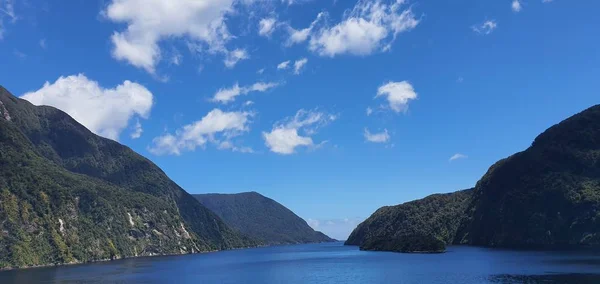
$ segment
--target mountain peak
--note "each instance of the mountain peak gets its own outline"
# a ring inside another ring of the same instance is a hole
[[[166,176],[164,172],[149,160],[117,142],[95,135],[64,112],[52,107],[33,105],[25,100],[17,98],[1,87],[0,95],[0,210],[0,268],[21,267],[151,255],[189,253],[252,246],[258,242],[241,235],[228,226],[216,215],[201,204]]]

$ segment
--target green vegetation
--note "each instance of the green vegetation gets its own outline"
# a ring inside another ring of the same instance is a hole
[[[445,244],[451,244],[462,221],[465,217],[464,215],[472,190],[464,190],[458,192],[446,194],[435,194],[422,199],[394,206],[387,206],[379,209],[355,229],[346,241],[346,245],[356,245],[366,250],[419,251],[432,251],[443,250]],[[416,236],[422,237],[420,242],[414,242]]]
[[[475,245],[511,247],[554,247],[580,245],[600,245],[600,105],[590,108],[550,128],[536,138],[528,149],[500,161],[493,165],[477,184],[467,213],[470,217],[461,230],[460,242]]]
[[[393,239],[382,239],[378,238],[368,239],[364,244],[360,246],[360,250],[387,251],[399,252],[406,253],[441,253],[445,252],[445,243],[441,240],[431,235],[413,234],[415,235],[403,235]]]
[[[36,107],[25,101],[15,98],[0,86],[0,269],[31,266],[93,261],[138,256],[189,253],[252,246],[258,243],[241,235],[227,226],[220,218],[203,206],[172,181],[157,167],[148,160],[116,142],[96,136],[64,113],[51,107]]]
[[[286,244],[328,242],[333,240],[322,233],[314,231],[305,221],[284,206],[273,200],[254,192],[247,193],[233,194],[202,194],[194,195],[201,203],[221,217],[227,224],[245,234],[269,244]]]
[[[600,246],[600,104],[586,110],[550,128],[536,138],[532,145],[526,150],[499,161],[491,167],[472,190],[446,195],[435,195],[419,200],[392,207],[383,207],[355,229],[346,244],[395,250],[407,241],[402,238],[415,234],[424,234],[438,239],[448,244],[466,244],[484,246],[522,248],[555,248],[575,246]]]

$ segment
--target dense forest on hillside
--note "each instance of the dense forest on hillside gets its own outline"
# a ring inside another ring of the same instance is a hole
[[[346,244],[362,246],[366,243],[376,243],[382,240],[387,243],[393,240],[403,244],[403,236],[413,233],[424,233],[450,244],[466,244],[482,246],[520,248],[557,248],[577,246],[600,246],[600,105],[596,105],[553,126],[537,137],[529,148],[495,163],[477,183],[474,189],[445,195],[434,195],[415,201],[396,206],[381,208],[355,229]]]
[[[305,221],[290,210],[277,202],[258,193],[254,192],[247,192],[236,194],[202,194],[194,195],[201,203],[221,217],[227,224],[245,234],[268,244],[289,244],[304,243],[329,242],[333,240],[324,234],[313,230]]]
[[[353,231],[345,243],[349,245],[356,245],[368,250],[382,250],[395,240],[399,243],[410,243],[417,236],[431,236],[445,244],[451,244],[461,223],[465,217],[464,213],[472,193],[472,189],[452,193],[431,195],[425,198],[394,206],[388,206],[380,208]],[[431,240],[422,244],[438,243]]]
[[[95,135],[63,112],[51,107],[38,107],[15,97],[0,86],[0,268],[19,267],[90,261],[148,255],[189,253],[258,245],[256,241],[242,235],[225,224],[219,217],[203,206],[166,176],[161,170],[148,160],[119,143]]]

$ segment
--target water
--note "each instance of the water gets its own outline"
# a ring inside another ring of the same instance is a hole
[[[0,284],[15,283],[261,283],[448,283],[600,283],[600,252],[526,252],[467,247],[450,247],[446,254],[403,254],[383,252],[362,252],[355,247],[344,246],[340,243],[330,243],[260,248],[181,256],[140,258],[101,263],[0,272]]]

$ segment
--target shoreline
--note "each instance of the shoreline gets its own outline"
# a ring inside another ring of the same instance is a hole
[[[0,273],[10,271],[25,270],[47,268],[53,267],[82,265],[100,263],[106,263],[114,261],[124,260],[131,259],[138,259],[159,257],[180,256],[212,253],[229,251],[251,249],[256,248],[260,248],[282,246],[304,245],[307,244],[317,244],[330,243],[341,242],[336,240],[334,241],[318,242],[296,243],[283,244],[263,245],[252,246],[246,247],[242,247],[219,250],[202,251],[191,253],[177,253],[167,254],[145,255],[136,256],[122,257],[111,259],[103,259],[87,261],[83,262],[81,261],[65,263],[60,263],[37,265],[32,266],[0,268]]]

